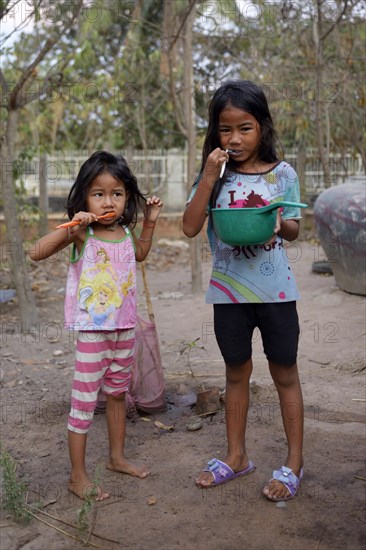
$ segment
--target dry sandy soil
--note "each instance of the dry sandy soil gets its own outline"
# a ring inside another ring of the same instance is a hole
[[[309,550],[365,548],[364,514],[366,473],[364,463],[365,364],[364,353],[365,319],[365,298],[340,291],[333,277],[312,273],[312,262],[322,258],[322,252],[315,242],[302,242],[291,246],[288,252],[302,295],[298,305],[302,328],[298,358],[305,403],[305,476],[297,498],[283,505],[272,503],[261,496],[261,489],[273,470],[281,465],[286,455],[286,446],[277,398],[267,369],[259,335],[255,337],[252,394],[247,437],[249,455],[257,467],[252,475],[215,488],[204,490],[195,487],[194,478],[211,457],[223,458],[226,453],[224,411],[203,418],[202,429],[188,432],[186,425],[196,419],[194,407],[181,405],[193,392],[214,387],[224,390],[224,369],[212,331],[211,306],[204,305],[204,295],[191,296],[189,252],[174,245],[163,246],[158,240],[149,258],[147,270],[159,339],[169,404],[167,412],[147,417],[138,415],[127,421],[126,455],[137,462],[148,464],[152,473],[147,479],[141,480],[106,470],[107,442],[105,415],[96,415],[89,435],[87,460],[90,473],[99,471],[100,483],[114,496],[94,507],[87,518],[94,531],[88,542],[102,549],[169,550],[305,549]],[[16,461],[18,479],[28,484],[29,500],[39,502],[43,511],[69,524],[39,514],[40,518],[77,537],[87,536],[70,525],[77,524],[81,501],[67,490],[69,467],[66,426],[73,371],[74,344],[62,329],[63,293],[67,264],[66,260],[32,265],[31,272],[41,321],[38,333],[21,336],[17,328],[17,303],[11,302],[2,305],[2,408],[1,425],[3,446]],[[83,544],[34,518],[27,526],[17,525],[3,510],[1,518],[1,550],[44,550],[79,549]],[[203,258],[203,280],[205,288],[209,276],[210,258]],[[140,313],[147,318],[140,276]],[[175,427],[172,432],[155,426],[155,420]]]

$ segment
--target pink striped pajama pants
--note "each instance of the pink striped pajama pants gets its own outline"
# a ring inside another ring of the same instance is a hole
[[[68,421],[68,429],[74,432],[83,434],[88,432],[95,410],[99,388],[107,395],[118,396],[128,391],[134,354],[135,328],[123,330],[94,332],[83,331],[79,332],[76,347],[75,371],[71,397],[71,409]]]

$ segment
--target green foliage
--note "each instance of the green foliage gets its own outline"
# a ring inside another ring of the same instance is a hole
[[[163,41],[162,27],[164,4],[161,0],[144,0],[134,3],[129,0],[96,0],[89,2],[81,17],[66,30],[57,46],[40,65],[32,87],[41,88],[45,75],[52,74],[48,91],[41,94],[35,110],[25,109],[20,113],[20,130],[17,139],[18,151],[34,140],[34,128],[36,128],[40,147],[47,151],[72,149],[89,150],[105,147],[113,149],[183,147],[185,142],[177,126],[168,77],[160,72]],[[316,2],[296,3],[285,0],[270,3],[263,0],[237,4],[234,0],[222,2],[198,2],[194,32],[194,70],[198,136],[201,140],[207,125],[207,106],[212,95],[222,81],[231,78],[243,78],[256,81],[266,89],[278,131],[285,149],[305,140],[307,146],[316,146],[315,99],[319,93],[328,113],[333,148],[341,150],[361,148],[365,133],[359,124],[366,101],[363,81],[365,28],[360,11],[361,1],[348,2],[345,15],[324,41],[324,84],[322,90],[317,89],[313,31]],[[8,57],[3,70],[7,81],[15,83],[48,35],[52,35],[69,16],[67,1],[57,3],[57,9],[50,9],[43,25],[41,17],[35,33],[24,34],[14,45],[12,58]],[[344,5],[345,0],[324,4],[324,32],[331,29]],[[176,79],[178,96],[182,85],[183,63],[176,63]],[[189,4],[188,0],[179,0],[176,5],[182,19]],[[171,42],[173,27],[167,32]],[[181,51],[177,40],[177,56]]]
[[[95,507],[97,502],[99,478],[100,478],[100,467],[98,467],[95,476],[93,480],[91,489],[84,495],[84,499],[83,503],[81,507],[77,512],[77,527],[81,532],[86,533],[90,528],[90,517],[94,511],[96,511]]]
[[[2,500],[1,504],[2,508],[6,510],[16,522],[28,524],[31,518],[31,515],[28,510],[26,504],[27,485],[23,482],[18,481],[16,475],[17,465],[15,461],[7,451],[0,447],[0,462],[2,478]]]
[[[189,368],[190,373],[193,378],[195,376],[194,375],[191,364],[191,355],[194,350],[200,349],[206,351],[205,347],[203,346],[199,346],[197,342],[201,339],[199,337],[194,340],[190,342],[188,341],[182,341],[181,344],[182,344],[177,357],[175,363],[185,355],[187,363],[186,363]]]
[[[97,490],[96,488],[91,491],[90,495],[86,496],[82,506],[77,512],[77,525],[79,530],[83,532],[87,532],[89,528],[89,517],[90,513],[94,508],[96,504],[95,498],[97,495]]]

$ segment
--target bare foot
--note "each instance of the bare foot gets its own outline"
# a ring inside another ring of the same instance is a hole
[[[78,479],[74,478],[70,478],[69,486],[69,490],[81,499],[85,500],[89,498],[96,501],[101,501],[109,498],[109,493],[103,491],[99,485],[95,485],[87,476],[82,476],[84,477]]]
[[[248,467],[249,461],[246,456],[239,459],[231,459],[228,457],[223,461],[236,473]],[[196,485],[203,487],[209,487],[214,482],[214,478],[212,472],[203,471],[196,480]]]
[[[135,477],[144,478],[148,476],[150,472],[146,466],[138,466],[128,461],[124,458],[119,458],[118,460],[114,460],[110,459],[107,466],[107,469],[118,472],[128,474]]]

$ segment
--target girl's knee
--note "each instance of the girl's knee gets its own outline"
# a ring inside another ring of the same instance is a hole
[[[78,436],[87,436],[92,421],[77,422],[72,418],[69,417],[67,428],[70,435],[75,434]]]
[[[251,359],[247,361],[239,364],[233,365],[226,364],[226,378],[227,382],[232,383],[240,383],[244,381],[248,382],[252,371],[252,364]]]
[[[299,383],[299,378],[298,373],[297,364],[295,363],[291,365],[284,365],[276,364],[269,362],[269,366],[271,375],[273,380],[276,384],[279,384],[284,387],[288,387],[293,385]]]
[[[124,392],[117,395],[113,395],[109,394],[106,395],[107,403],[123,402],[125,400],[126,392]]]

